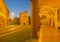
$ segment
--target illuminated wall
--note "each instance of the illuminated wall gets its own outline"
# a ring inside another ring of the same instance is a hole
[[[4,1],[5,0],[0,0],[0,26],[4,26],[8,24],[9,20],[9,10],[8,10],[6,5]]]
[[[28,14],[25,10],[25,12],[21,12],[20,15],[20,25],[28,25]]]

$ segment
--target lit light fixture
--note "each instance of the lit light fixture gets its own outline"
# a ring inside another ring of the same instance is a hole
[[[14,13],[10,14],[13,15],[14,15]]]
[[[12,13],[11,15],[12,17],[12,21],[14,17],[14,13]]]

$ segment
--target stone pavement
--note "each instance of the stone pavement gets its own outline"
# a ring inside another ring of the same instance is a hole
[[[25,41],[27,42],[39,42],[39,40],[35,39],[31,39],[29,40]]]
[[[39,36],[39,42],[60,42],[60,30],[58,28],[57,30],[54,28],[47,26],[42,26],[39,33],[38,32]]]
[[[40,29],[40,31],[38,33],[39,39],[34,39],[28,40],[25,42],[60,42],[60,30],[58,28],[57,30],[54,28],[47,26],[43,25]]]

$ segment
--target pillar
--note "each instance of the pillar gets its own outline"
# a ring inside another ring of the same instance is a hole
[[[32,34],[33,38],[38,38],[38,32],[40,28],[40,20],[39,13],[38,0],[31,0],[31,10],[32,8],[31,13],[31,21],[33,30],[32,28]]]

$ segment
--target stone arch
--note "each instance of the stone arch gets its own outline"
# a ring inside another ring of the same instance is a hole
[[[49,13],[49,14],[53,16],[54,14],[54,9],[50,6],[46,5],[42,5],[41,7],[40,5],[40,13],[43,11],[45,11]]]
[[[53,26],[53,22],[54,16],[54,12],[53,8],[47,5],[44,5],[40,6],[40,9],[39,14],[41,19],[43,19],[42,22],[43,23],[44,22],[44,24],[50,24],[48,25]],[[47,21],[44,21],[45,19]],[[43,17],[44,15],[44,19]]]

